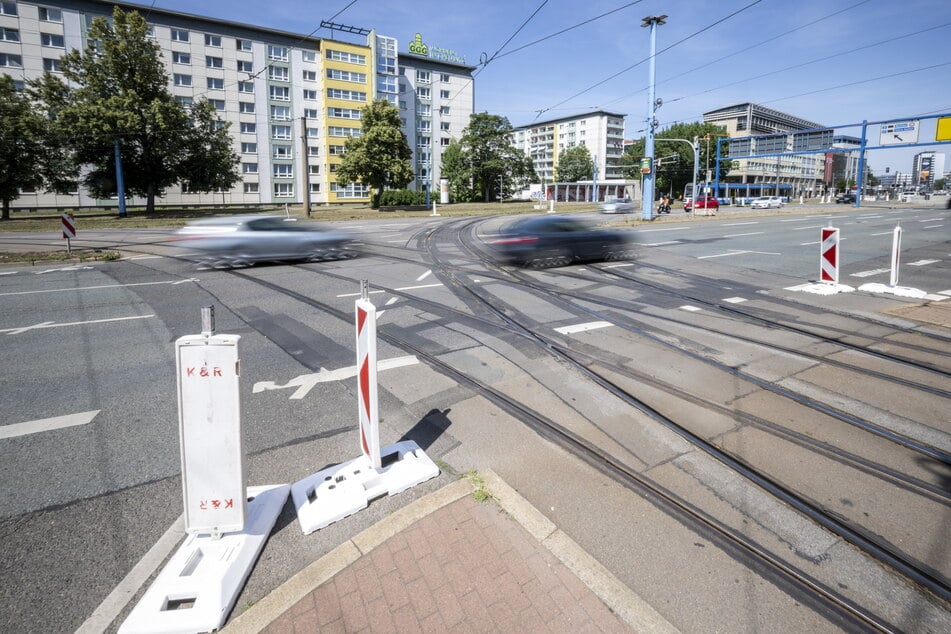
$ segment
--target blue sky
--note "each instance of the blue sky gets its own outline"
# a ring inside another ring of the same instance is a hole
[[[951,113],[951,2],[944,0],[765,0],[676,1],[579,0],[275,0],[207,0],[199,4],[191,0],[139,1],[143,4],[321,37],[331,36],[319,26],[322,19],[372,29],[398,39],[401,52],[418,31],[428,45],[450,49],[479,69],[475,80],[476,110],[505,115],[514,126],[600,108],[626,115],[626,137],[641,137],[647,116],[649,29],[639,26],[645,16],[667,14],[667,23],[657,28],[656,93],[665,102],[656,114],[662,128],[677,121],[699,121],[704,112],[727,105],[753,101],[827,126]],[[901,170],[918,149],[870,151],[869,160],[876,172],[888,165]],[[951,145],[932,147],[951,155]]]

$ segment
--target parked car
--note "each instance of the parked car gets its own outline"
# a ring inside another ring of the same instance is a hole
[[[632,213],[635,209],[635,203],[628,197],[621,198],[607,198],[599,207],[601,213]]]
[[[761,196],[750,202],[750,208],[757,208],[767,209],[771,208],[781,208],[783,204],[782,199],[778,196]]]
[[[856,196],[853,194],[841,194],[836,197],[835,201],[837,204],[841,204],[856,203]]]
[[[501,261],[521,266],[544,268],[567,265],[577,261],[612,260],[630,257],[630,234],[622,230],[612,230],[600,228],[588,221],[569,216],[551,215],[528,218],[518,221],[501,232],[501,237],[490,244]]]
[[[696,205],[696,209],[706,209],[708,213],[712,210],[714,216],[719,208],[719,203],[716,197],[710,196],[701,196],[697,198]],[[693,210],[694,202],[691,198],[684,203],[684,211],[688,213]]]
[[[356,257],[358,252],[350,235],[341,231],[325,228],[314,223],[279,216],[257,215],[243,215],[209,218],[191,222],[176,232],[178,245],[185,249],[185,257],[210,268],[228,268],[252,265],[257,262],[266,261],[297,260],[318,261]]]

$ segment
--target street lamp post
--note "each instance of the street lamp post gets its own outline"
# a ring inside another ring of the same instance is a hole
[[[655,177],[654,170],[654,137],[656,122],[654,115],[658,105],[655,101],[655,64],[656,26],[665,24],[667,15],[658,15],[644,17],[641,27],[650,27],[650,40],[648,110],[645,150],[645,157],[649,159],[649,171],[643,176],[642,219],[651,221],[653,216],[654,184]]]

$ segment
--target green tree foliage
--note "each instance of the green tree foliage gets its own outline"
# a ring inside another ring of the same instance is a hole
[[[699,171],[696,176],[698,182],[705,180],[707,164],[711,172],[711,180],[715,180],[716,152],[716,139],[729,136],[718,126],[710,123],[695,122],[675,124],[655,135],[655,159],[662,159],[661,166],[657,168],[655,186],[657,193],[673,192],[676,197],[678,192],[683,193],[685,184],[693,182],[694,153],[689,145],[680,141],[672,141],[664,142],[664,138],[686,139],[692,142],[695,136],[699,139]],[[644,156],[646,141],[642,136],[626,148],[622,160],[622,170],[626,178],[640,178],[640,159]],[[720,181],[725,180],[731,166],[730,161],[721,161],[720,170]],[[720,151],[725,154],[726,145]],[[709,140],[703,140],[709,134]]]
[[[510,139],[513,129],[507,118],[486,113],[476,113],[470,116],[470,123],[464,131],[460,144],[463,158],[469,170],[473,190],[481,194],[485,203],[537,179],[530,157],[512,145]],[[448,176],[452,182],[453,177],[444,171],[443,176]]]
[[[588,180],[592,178],[594,167],[594,162],[587,147],[583,145],[576,145],[567,149],[559,155],[556,176],[557,182],[576,182],[580,180]]]
[[[336,173],[337,183],[362,182],[373,189],[373,206],[379,206],[380,193],[386,188],[403,188],[414,179],[410,162],[411,152],[406,137],[400,129],[399,109],[384,99],[378,99],[362,110],[362,136],[347,140],[346,151]]]
[[[232,150],[226,124],[220,122],[209,104],[202,102],[188,108],[174,100],[168,89],[169,81],[157,43],[147,36],[146,20],[135,11],[125,13],[117,6],[113,11],[112,24],[101,18],[94,19],[87,35],[87,46],[84,53],[74,50],[62,57],[63,74],[74,88],[60,87],[65,95],[65,104],[57,110],[60,130],[67,132],[77,162],[88,166],[82,183],[97,197],[108,197],[117,194],[113,144],[118,140],[121,150],[126,193],[146,197],[148,212],[154,212],[155,197],[163,195],[165,188],[181,183],[199,192],[231,187],[238,179],[238,157]],[[46,77],[46,94],[56,94],[55,78]]]
[[[8,75],[0,75],[0,201],[3,205],[0,220],[8,220],[10,216],[10,202],[19,197],[21,189],[30,189],[41,186],[43,182],[40,170],[40,146],[38,140],[42,132],[42,120],[32,108],[28,96],[15,88],[14,80]]]
[[[472,187],[472,173],[469,163],[459,142],[453,139],[442,153],[440,175],[449,180],[449,193],[451,202],[471,202],[477,200],[478,194]]]

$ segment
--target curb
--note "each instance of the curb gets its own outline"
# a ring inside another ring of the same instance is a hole
[[[230,634],[257,634],[289,610],[306,595],[385,541],[424,517],[457,500],[476,491],[476,485],[464,477],[407,505],[339,546],[305,568],[225,626],[221,631]],[[579,546],[496,474],[489,470],[478,474],[494,501],[567,567],[625,622],[636,631],[667,632],[672,634],[679,631]]]

